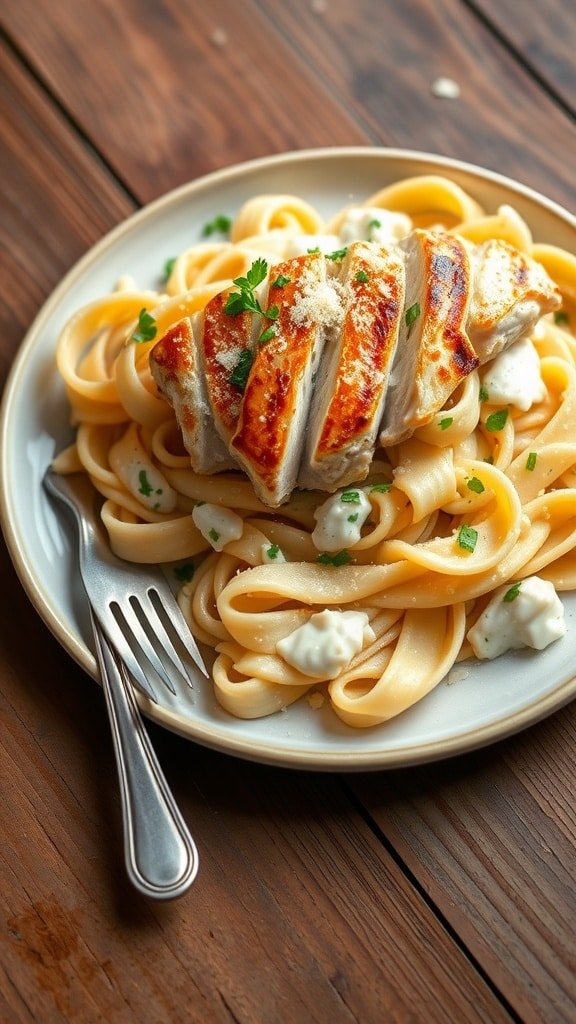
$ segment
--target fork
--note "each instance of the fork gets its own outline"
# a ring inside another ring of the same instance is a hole
[[[156,676],[175,693],[169,671],[192,686],[190,675],[169,634],[173,626],[197,668],[207,675],[202,659],[167,581],[161,571],[125,563],[116,558],[94,524],[95,492],[85,474],[60,475],[47,468],[42,483],[52,498],[62,501],[73,514],[78,529],[80,570],[89,601],[96,653],[109,715],[120,782],[123,816],[124,850],[127,873],[134,886],[143,894],[159,899],[172,899],[186,891],[196,876],[198,865],[197,849],[171,793],[146,732],[130,680],[153,702],[157,702],[156,694],[140,662],[143,656]],[[156,637],[165,657],[160,659],[151,637]]]

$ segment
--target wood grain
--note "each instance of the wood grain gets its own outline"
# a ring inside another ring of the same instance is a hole
[[[518,61],[460,0],[439,0],[435,3],[382,4],[379,0],[331,1],[319,17],[306,0],[270,5],[261,0],[261,7],[303,53],[344,106],[353,111],[372,134],[386,144],[448,155],[494,169],[541,191],[572,209],[576,199],[573,174],[565,153],[576,150],[576,126]],[[457,100],[437,99],[430,88],[438,77],[452,78],[461,89]],[[517,25],[522,19],[516,13],[512,19]],[[572,67],[573,88],[576,76]]]
[[[520,9],[515,0],[475,0],[474,6],[513,48],[525,65],[572,114],[576,113],[575,69],[574,54],[576,43],[576,8],[563,0],[546,0],[545,4],[532,0],[524,0]]]
[[[2,153],[2,244],[0,248],[0,284],[3,300],[0,306],[2,381],[17,347],[43,301],[73,263],[98,239],[134,209],[133,204],[93,155],[81,145],[67,123],[9,49],[0,44],[0,146]]]
[[[349,780],[350,787],[409,869],[501,991],[506,992],[509,1001],[522,1020],[571,1022],[576,998],[576,960],[574,944],[576,845],[576,824],[572,795],[576,789],[573,752],[576,739],[576,710],[573,705],[551,719],[494,748],[421,770]],[[529,982],[537,974],[538,986]]]
[[[149,726],[155,747],[201,850],[199,883],[179,904],[152,906],[128,890],[121,862],[119,801],[102,693],[71,661],[37,618],[0,544],[5,603],[0,634],[0,922],[0,1020],[9,1024],[115,1021],[267,1024],[421,1022],[569,1022],[576,1016],[574,898],[576,836],[574,758],[576,714],[571,706],[512,740],[448,762],[409,770],[348,777],[282,771],[234,761]],[[576,93],[568,8],[549,0],[524,24],[510,4],[375,0],[275,3],[211,0],[210,6],[141,0],[38,4],[31,0],[4,0],[1,16],[7,38],[0,51],[0,133],[4,214],[0,222],[0,378],[3,382],[20,340],[45,296],[84,250],[141,203],[207,170],[270,152],[315,145],[379,142],[444,152],[502,170],[573,207],[574,124],[568,113]],[[430,83],[445,74],[462,86],[458,102],[432,97]],[[554,17],[564,17],[562,37],[554,47]]]
[[[295,62],[287,42],[251,0],[244,0],[241,15],[235,0],[219,0],[218,5],[162,3],[131,0],[120,5],[111,1],[71,8],[67,0],[54,0],[43,18],[35,18],[36,0],[8,1],[3,15],[8,32],[54,95],[74,120],[81,122],[90,140],[142,203],[209,170],[244,159],[292,149],[368,142],[368,137],[325,87],[320,89],[315,75],[304,61]]]

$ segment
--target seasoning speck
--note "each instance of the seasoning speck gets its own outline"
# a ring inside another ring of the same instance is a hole
[[[214,46],[219,47],[225,46],[228,41],[228,36],[225,30],[221,28],[216,28],[212,33],[211,38],[211,42]]]
[[[439,77],[431,84],[431,91],[434,96],[444,99],[457,99],[460,95],[460,88],[457,82],[447,77]]]

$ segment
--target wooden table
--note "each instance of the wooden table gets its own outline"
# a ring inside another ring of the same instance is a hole
[[[3,546],[0,675],[2,697],[0,898],[2,905],[0,1019],[4,1022],[233,1022],[265,1024],[504,1021],[568,1022],[576,1020],[574,883],[576,836],[574,756],[576,705],[491,748],[428,766],[353,776],[291,771],[243,762],[199,747],[152,724],[149,733],[201,852],[201,871],[195,888],[174,904],[152,905],[129,889],[122,866],[119,799],[102,693],[59,646],[30,605]],[[209,3],[141,0],[5,0],[2,6],[0,151],[2,202],[0,367],[3,380],[34,314],[68,268],[102,235],[145,202],[205,172],[261,155],[308,147],[359,144],[397,146],[445,154],[502,171],[573,209],[576,154],[576,10],[563,0],[405,0],[290,0],[213,0]],[[442,75],[459,83],[459,99],[436,98],[430,84]]]

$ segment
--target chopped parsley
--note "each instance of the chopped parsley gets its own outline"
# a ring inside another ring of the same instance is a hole
[[[392,484],[390,483],[381,483],[371,486],[371,492],[377,492],[386,493],[390,491]]]
[[[420,305],[417,301],[407,309],[405,313],[405,322],[407,327],[409,328],[413,325],[420,315],[421,311]]]
[[[556,325],[561,326],[567,326],[569,323],[569,317],[567,312],[563,310],[559,310],[554,312],[554,321]]]
[[[148,479],[147,475],[146,470],[141,470],[138,475],[139,485],[138,492],[144,496],[149,497],[153,492],[154,494],[154,489],[151,485]]]
[[[246,386],[248,378],[253,361],[253,355],[250,349],[243,349],[240,353],[238,360],[229,378],[229,383],[244,390]]]
[[[138,316],[138,322],[136,330],[131,335],[131,340],[137,343],[147,342],[153,340],[157,332],[156,322],[153,316],[143,307]]]
[[[266,554],[269,559],[274,560],[277,558],[280,551],[279,545],[273,542],[270,547],[266,550]]]
[[[338,262],[342,261],[346,256],[348,252],[348,247],[344,247],[330,253],[326,253],[326,258],[333,261]]]
[[[265,280],[268,270],[267,260],[258,257],[251,266],[245,276],[233,279],[233,283],[238,287],[239,291],[229,293],[224,309],[225,313],[235,316],[244,311],[250,311],[260,314],[274,321],[278,315],[278,307],[273,305],[267,313],[263,310],[254,293],[255,288]]]
[[[369,230],[375,229],[381,227],[381,221],[377,219],[373,219],[369,222],[368,227]]]
[[[507,590],[503,597],[503,601],[507,603],[514,601],[517,597],[519,593],[521,585],[521,580]]]
[[[211,528],[208,534],[210,539],[215,543],[220,539],[220,534],[215,528]]]
[[[281,288],[290,283],[291,283],[291,278],[287,276],[283,275],[279,275],[270,287],[275,288]]]
[[[195,569],[194,564],[190,562],[175,568],[174,573],[175,577],[181,582],[186,583],[191,581],[194,575]]]
[[[486,429],[490,432],[498,432],[503,429],[507,421],[509,413],[508,409],[502,409],[496,411],[489,415],[485,423]]]
[[[472,553],[475,549],[478,537],[478,531],[472,527],[464,525],[462,525],[458,532],[457,539],[459,547]]]
[[[270,341],[274,337],[276,336],[276,329],[274,325],[271,325],[261,334],[258,340],[260,344],[264,344]]]
[[[359,491],[355,490],[348,490],[341,493],[340,500],[345,503],[360,504],[360,495]]]
[[[489,399],[489,394],[487,389],[483,384],[479,391],[479,398],[481,402],[487,402]]]
[[[369,276],[367,272],[363,270],[359,270],[355,276],[355,280],[360,283],[367,283],[369,279]]]
[[[526,462],[525,467],[528,471],[533,471],[535,468],[537,460],[537,453],[533,451],[528,454]]]
[[[352,514],[347,517],[347,521],[351,523],[355,523],[358,520],[359,514],[358,512]]]
[[[453,417],[446,417],[439,421],[439,426],[441,430],[445,430],[453,424]]]
[[[202,230],[202,237],[208,237],[216,233],[227,234],[232,226],[232,222],[231,218],[222,214],[220,214],[215,216],[213,220],[205,224]]]
[[[472,491],[478,494],[484,492],[485,488],[481,480],[476,477],[471,477],[467,482],[467,487]]]
[[[163,269],[164,281],[168,281],[171,275],[175,265],[177,261],[177,257],[173,257],[166,260]]]
[[[349,563],[353,558],[347,550],[344,549],[333,555],[329,553],[325,552],[318,555],[317,562],[324,565],[337,566],[343,566]]]

